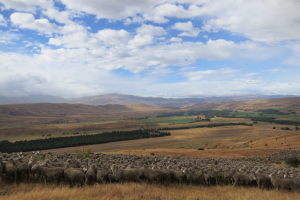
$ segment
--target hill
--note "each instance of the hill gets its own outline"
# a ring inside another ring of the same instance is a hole
[[[249,100],[268,99],[277,98],[290,97],[292,96],[274,95],[248,95],[226,96],[202,96],[179,98],[174,98],[152,97],[144,97],[132,95],[120,94],[103,94],[105,95],[92,96],[76,98],[62,98],[53,96],[39,95],[24,97],[8,97],[0,96],[0,104],[14,104],[37,103],[65,103],[78,104],[95,105],[118,104],[123,104],[121,105],[130,104],[145,104],[154,106],[171,107],[180,107],[199,103],[212,102],[223,102],[238,101]]]
[[[17,104],[34,103],[66,103],[67,101],[67,99],[61,98],[61,97],[45,95],[34,95],[30,96],[26,96],[14,97],[0,96],[0,105],[3,104]]]
[[[184,109],[191,110],[237,110],[250,111],[254,111],[262,109],[275,109],[280,110],[286,112],[293,112],[300,113],[300,97],[293,97],[289,98],[281,98],[267,99],[257,100],[243,101],[221,102],[211,102],[196,104],[188,106],[185,106]]]
[[[152,97],[144,97],[131,95],[119,94],[110,94],[106,95],[102,95],[90,97],[84,97],[76,99],[69,101],[73,103],[78,103],[92,105],[102,105],[110,103],[115,104],[146,104],[154,106],[173,107],[180,107],[193,104],[208,102],[219,102],[236,101],[247,100],[268,99],[281,97],[285,97],[276,95],[272,96],[264,95],[252,95],[230,96],[208,97],[179,98],[174,98]]]
[[[156,114],[168,111],[169,109],[158,107],[151,106],[143,104],[131,105],[120,105],[116,104],[98,105],[89,105],[77,104],[59,103],[55,104],[53,103],[38,103],[34,104],[18,104],[0,105],[0,125],[20,125],[29,124],[52,123],[63,123],[76,122],[96,120],[101,120],[118,119],[129,118],[142,117],[146,115]]]

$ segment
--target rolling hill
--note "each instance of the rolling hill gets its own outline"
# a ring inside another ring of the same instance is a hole
[[[196,104],[188,106],[185,106],[184,109],[191,110],[239,110],[250,111],[254,111],[262,109],[275,109],[280,110],[286,112],[293,112],[300,113],[300,97],[293,97],[289,98],[279,98],[269,99],[255,100],[243,101],[221,102],[209,102]]]
[[[159,107],[151,106],[143,104],[127,105],[112,104],[100,105],[90,105],[78,104],[58,103],[56,104],[52,103],[37,103],[33,104],[18,104],[0,105],[0,125],[18,125],[48,123],[59,123],[78,122],[96,120],[104,120],[119,119],[141,117],[160,113],[169,111],[170,109]]]
[[[290,97],[292,96],[276,95],[248,95],[226,96],[213,96],[209,97],[201,96],[181,98],[174,98],[152,97],[144,97],[132,95],[120,94],[104,94],[106,95],[91,96],[87,97],[73,98],[63,98],[52,96],[41,96],[15,97],[6,97],[0,96],[0,104],[14,104],[37,103],[64,103],[79,104],[94,105],[117,104],[123,104],[121,105],[130,104],[145,104],[153,106],[170,107],[180,107],[195,104],[209,102],[223,102],[240,101],[249,100],[270,99],[277,98]]]

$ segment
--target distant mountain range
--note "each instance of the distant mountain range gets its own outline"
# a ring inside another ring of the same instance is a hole
[[[66,99],[54,96],[40,96],[18,97],[6,97],[0,96],[0,104],[16,104],[39,103],[64,103],[79,104],[94,105],[117,104],[145,104],[153,106],[172,107],[179,107],[191,105],[200,103],[213,102],[227,102],[236,101],[253,100],[270,99],[277,98],[296,97],[289,95],[248,95],[230,96],[202,97],[180,98],[174,98],[152,97],[144,97],[132,95],[120,94],[109,94],[105,95],[102,95],[85,97],[69,99]]]
[[[124,119],[130,119],[160,115],[161,114],[182,112],[200,110],[235,110],[254,111],[262,109],[274,109],[286,112],[291,112],[300,113],[300,97],[279,98],[255,100],[239,101],[215,102],[206,102],[183,106],[181,108],[177,108],[153,106],[145,104],[129,104],[125,105],[117,104],[95,105],[63,103],[43,103],[21,104],[14,104],[0,105],[0,126],[3,127],[50,123],[54,124],[61,123],[70,123],[75,122],[107,120]],[[126,103],[133,103],[130,101],[123,101]],[[170,103],[179,103],[174,101]],[[165,98],[163,101],[168,102]]]

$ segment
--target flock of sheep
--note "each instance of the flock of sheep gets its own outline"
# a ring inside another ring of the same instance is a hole
[[[65,183],[71,186],[80,186],[88,184],[119,182],[145,182],[166,184],[175,183],[195,184],[208,186],[217,185],[256,186],[260,188],[269,189],[273,188],[277,189],[296,190],[300,190],[300,168],[286,167],[274,163],[280,163],[290,156],[300,156],[299,152],[293,151],[285,151],[263,158],[246,158],[242,159],[214,158],[208,158],[166,157],[153,155],[149,156],[125,155],[90,154],[91,155],[60,153],[43,153],[39,152],[17,153],[0,153],[0,182],[10,183],[31,182],[53,183],[58,184]]]

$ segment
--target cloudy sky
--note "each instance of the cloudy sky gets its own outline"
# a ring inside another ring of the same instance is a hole
[[[131,0],[0,0],[0,96],[55,95],[65,97],[73,97],[111,93],[121,93],[148,96],[230,95],[245,94],[285,94],[300,95],[300,0]]]

